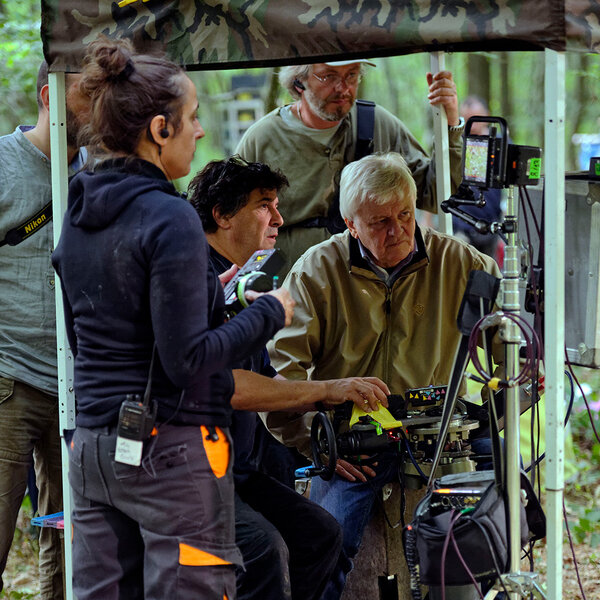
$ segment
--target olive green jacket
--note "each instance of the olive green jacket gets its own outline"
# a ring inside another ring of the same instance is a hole
[[[383,380],[394,394],[404,395],[406,390],[431,385],[447,385],[460,335],[456,321],[470,271],[475,269],[487,271],[497,277],[501,277],[497,264],[490,258],[462,241],[430,229],[416,227],[417,252],[390,288],[375,274],[361,255],[357,242],[347,232],[336,235],[306,252],[293,267],[284,283],[297,303],[292,324],[278,332],[268,347],[273,366],[286,378],[320,380],[356,376],[376,376]],[[263,416],[271,432],[287,445],[296,446],[304,453],[308,453],[308,439],[313,412],[302,415],[272,412]]]

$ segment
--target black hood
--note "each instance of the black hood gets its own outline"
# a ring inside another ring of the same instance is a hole
[[[73,178],[69,186],[69,211],[70,221],[73,226],[85,229],[102,229],[109,225],[129,205],[132,200],[147,192],[158,190],[174,195],[178,195],[173,185],[166,178],[163,172],[153,164],[140,159],[123,158],[104,161],[95,167],[93,171],[82,171]]]

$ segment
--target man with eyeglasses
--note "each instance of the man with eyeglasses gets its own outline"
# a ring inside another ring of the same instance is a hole
[[[285,224],[280,230],[277,246],[287,255],[286,273],[305,250],[345,228],[338,214],[338,193],[339,177],[344,166],[357,159],[357,115],[356,94],[365,68],[374,64],[366,59],[283,67],[279,75],[280,84],[289,91],[296,102],[276,109],[251,126],[240,141],[236,151],[247,160],[263,162],[286,172],[291,185],[280,197]],[[375,106],[371,152],[397,151],[405,158],[417,184],[417,208],[436,212],[435,176],[434,163],[407,128],[400,120],[380,106]],[[428,99],[431,105],[443,106],[448,117],[452,190],[456,190],[461,178],[462,126],[459,116],[456,88],[450,71],[443,71],[436,74],[426,74],[429,87]],[[361,126],[368,119],[361,115]]]

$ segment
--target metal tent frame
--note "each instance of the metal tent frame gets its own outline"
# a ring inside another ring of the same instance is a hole
[[[536,49],[545,48],[545,123],[544,154],[546,191],[545,246],[545,318],[544,349],[546,368],[546,506],[548,527],[547,574],[547,597],[551,600],[562,600],[562,532],[564,469],[564,384],[563,380],[565,335],[564,324],[565,215],[564,170],[565,149],[564,138],[565,103],[565,51],[567,44],[553,41],[541,41]],[[51,12],[61,3],[69,4],[69,0],[43,0],[42,5],[42,32],[45,53],[49,63],[53,214],[54,239],[58,240],[67,203],[67,170],[65,84],[64,71],[73,70],[59,50],[53,49],[47,30],[61,19]],[[356,57],[360,55],[384,56],[424,50],[432,51],[432,70],[443,68],[444,50],[512,49],[533,49],[531,44],[510,40],[505,44],[499,36],[488,43],[474,39],[464,45],[434,41],[422,46],[377,49],[335,46],[324,43],[311,54],[296,55],[293,59],[275,55],[272,59],[249,58],[244,61],[229,62],[207,58],[205,64],[192,62],[190,68],[204,69],[306,62],[315,62],[324,58]],[[75,427],[75,403],[73,391],[73,360],[66,337],[61,288],[57,278],[56,293],[60,423],[61,432]],[[434,123],[438,203],[449,195],[450,185],[447,131],[444,111],[434,110]],[[582,34],[580,14],[574,17],[567,14],[564,36],[570,27],[571,36],[580,36],[584,42],[575,44],[579,50],[596,51],[600,48],[598,30]],[[70,494],[67,476],[63,480],[65,519],[65,531],[70,532]],[[72,572],[72,557],[70,543],[65,543],[65,567],[67,575]],[[446,231],[451,231],[450,215],[444,215],[439,226]],[[520,556],[511,555],[511,570],[519,571]],[[68,472],[67,448],[63,441],[63,457],[64,473]],[[67,576],[67,600],[73,599],[71,583]],[[518,409],[514,417],[513,428],[518,431]],[[96,0],[88,3],[100,7],[107,0]],[[113,35],[127,35],[129,31],[108,31]],[[590,8],[599,23],[598,8]],[[118,6],[130,4],[136,0],[123,0]],[[85,2],[77,2],[78,8],[68,10],[81,10]],[[554,7],[566,4],[552,0]],[[386,4],[403,4],[389,0]]]

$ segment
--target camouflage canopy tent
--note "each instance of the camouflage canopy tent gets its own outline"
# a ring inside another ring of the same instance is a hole
[[[545,284],[546,436],[547,442],[546,507],[548,522],[547,585],[550,600],[562,599],[562,522],[564,383],[564,231],[565,227],[564,166],[565,61],[563,51],[600,52],[600,0],[120,0],[42,0],[42,37],[45,56],[50,66],[52,165],[54,212],[54,237],[58,239],[67,195],[64,72],[79,71],[86,45],[100,34],[131,38],[140,51],[160,49],[192,71],[305,63],[363,57],[381,57],[420,52],[456,51],[533,50],[546,51],[545,112],[546,133],[544,147],[546,181],[545,256]],[[65,333],[61,293],[57,284],[57,323],[61,430],[73,428],[75,412],[72,385],[72,362]],[[65,527],[70,527],[69,487],[65,476]],[[70,545],[65,546],[66,571],[71,571]],[[518,572],[519,552],[511,560]],[[67,581],[67,599],[73,596]],[[437,158],[444,154],[441,144]]]
[[[213,69],[316,62],[320,59],[387,56],[426,51],[527,50],[574,50],[600,52],[600,0],[203,0],[42,0],[42,36],[46,58],[53,71],[78,71],[85,45],[102,32],[110,36],[131,38],[140,50],[158,46],[166,50],[170,57],[191,69]]]

